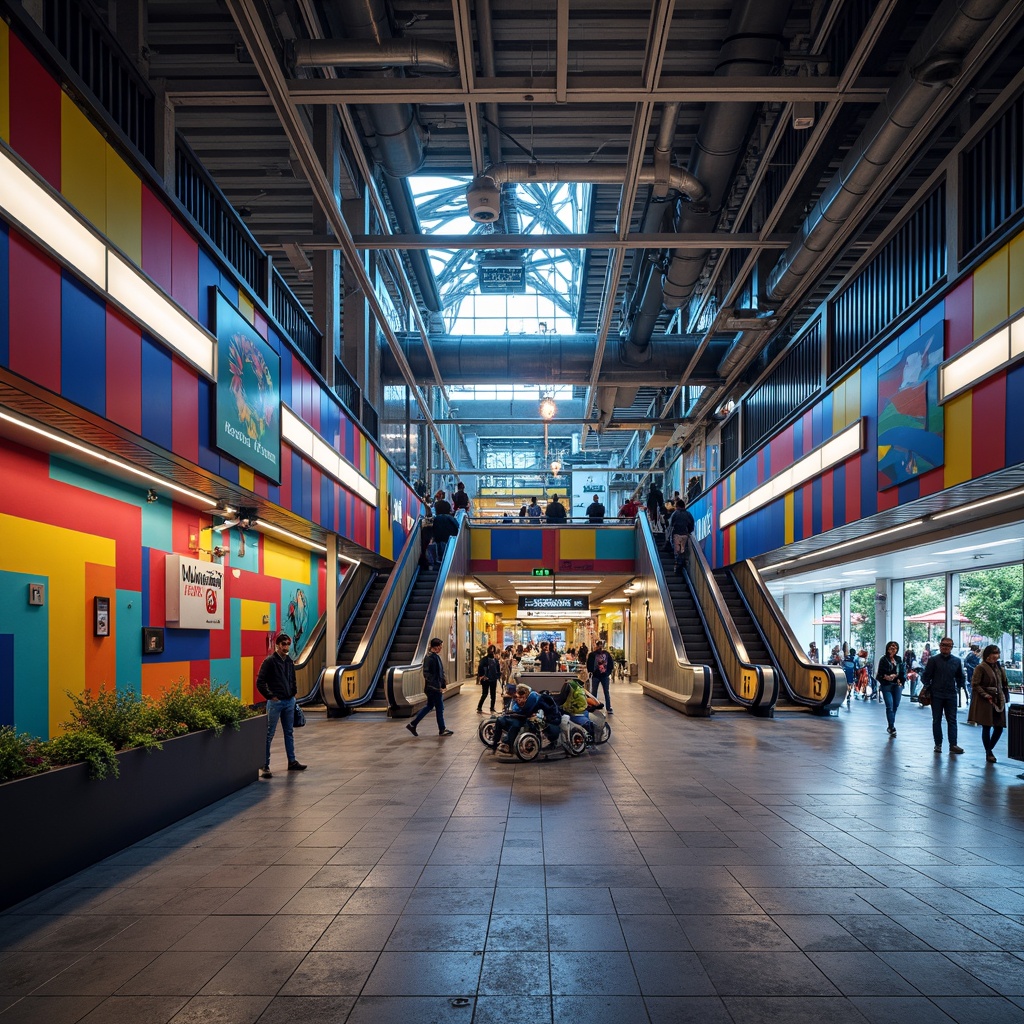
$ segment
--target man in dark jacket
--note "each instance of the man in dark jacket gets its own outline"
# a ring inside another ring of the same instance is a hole
[[[424,691],[427,698],[426,704],[405,727],[417,737],[417,724],[433,709],[435,713],[440,736],[452,736],[452,731],[446,727],[444,718],[443,692],[446,687],[446,677],[443,659],[439,656],[444,641],[435,637],[430,640],[428,653],[423,662]]]
[[[267,730],[265,763],[261,770],[262,779],[272,778],[270,767],[271,745],[279,719],[281,723],[288,762],[288,771],[304,771],[307,767],[296,759],[293,736],[295,703],[297,688],[294,664],[289,655],[292,641],[288,634],[283,632],[277,635],[274,653],[266,658],[260,668],[256,683],[257,690],[266,700],[268,726]]]
[[[486,654],[479,662],[477,671],[478,681],[482,688],[481,696],[477,708],[477,713],[482,715],[484,700],[490,694],[490,713],[495,714],[496,692],[497,684],[500,674],[500,667],[496,655],[496,645],[489,645]]]
[[[439,513],[434,516],[433,529],[433,536],[437,551],[437,559],[439,565],[442,560],[449,538],[457,536],[459,529],[457,520],[450,514]]]
[[[932,699],[932,717],[934,748],[935,753],[942,753],[942,717],[946,719],[948,740],[951,754],[962,754],[964,749],[957,745],[957,688],[964,685],[964,671],[960,659],[952,654],[953,640],[947,636],[940,641],[938,654],[932,654],[920,675],[922,686],[930,691]]]
[[[586,514],[591,524],[599,524],[603,523],[606,511],[605,507],[598,499],[595,495],[591,503],[586,509]]]
[[[562,523],[566,521],[567,516],[565,507],[561,503],[557,494],[552,496],[552,498],[545,510],[545,515],[547,523]]]
[[[695,525],[692,514],[686,509],[683,502],[679,501],[669,518],[666,530],[667,541],[671,542],[675,565],[676,574],[682,574],[686,566],[687,561],[689,537],[693,533]]]

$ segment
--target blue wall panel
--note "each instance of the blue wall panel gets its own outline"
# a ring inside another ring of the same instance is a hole
[[[15,722],[14,715],[14,634],[0,634],[0,726],[14,726]]]
[[[91,289],[64,269],[61,282],[61,393],[74,402],[102,416],[106,414],[106,315],[105,304]]]
[[[172,428],[173,416],[172,359],[170,353],[150,337],[143,332],[142,339],[142,432],[144,437],[168,450],[173,450]]]

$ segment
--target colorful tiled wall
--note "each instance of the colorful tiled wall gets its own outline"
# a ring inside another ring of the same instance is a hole
[[[524,528],[512,527],[490,528],[473,526],[470,535],[470,572],[503,572],[528,573],[534,568],[548,568],[558,572],[581,572],[630,573],[634,571],[635,548],[633,527],[619,527],[550,529],[537,526]]]
[[[169,206],[121,157],[8,27],[0,22],[0,137],[205,328],[213,325],[209,286],[217,286],[282,357],[281,399],[379,489],[376,508],[333,481],[301,455],[282,444],[282,479],[279,487],[211,446],[212,383],[117,311],[15,229],[0,222],[0,365],[251,492],[391,559],[402,549],[409,520],[421,507],[408,485],[268,322],[210,251],[177,219]]]
[[[242,538],[238,531],[212,532],[212,523],[194,510],[163,499],[149,504],[140,488],[97,474],[58,458],[10,443],[0,447],[0,478],[19,483],[0,495],[0,598],[0,725],[13,724],[19,730],[46,736],[68,717],[67,693],[102,686],[152,694],[181,679],[224,683],[247,703],[260,700],[253,688],[255,674],[268,651],[268,640],[278,628],[298,636],[297,651],[302,648],[325,603],[326,569],[323,557],[259,534],[245,534],[245,554],[239,554]],[[205,560],[189,541],[198,534],[200,547],[225,546],[230,552],[224,557],[226,618],[224,630],[165,629],[164,654],[142,656],[142,627],[165,625],[165,559],[172,551]],[[94,637],[94,597],[110,598],[111,636]],[[43,585],[44,605],[29,604],[29,585]]]
[[[1024,233],[1007,244],[949,290],[943,299],[921,314],[901,335],[840,382],[818,403],[725,478],[691,510],[699,521],[710,509],[712,530],[703,543],[708,559],[716,566],[755,556],[1024,461],[1024,433],[1014,412],[1024,407],[1024,364],[1019,363],[994,375],[945,404],[945,463],[897,487],[879,489],[877,461],[878,373],[904,348],[932,327],[945,322],[944,359],[952,357],[1024,308]],[[719,512],[729,504],[754,490],[861,416],[866,424],[864,451],[723,530],[717,529]]]

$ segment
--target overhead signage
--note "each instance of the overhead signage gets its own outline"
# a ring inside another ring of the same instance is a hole
[[[478,281],[481,293],[486,294],[524,294],[526,289],[524,264],[521,260],[511,259],[495,260],[482,260],[478,265]]]
[[[218,290],[213,289],[216,295],[217,374],[214,441],[216,446],[274,483],[280,483],[281,413],[281,380],[280,357]]]
[[[225,598],[223,566],[210,562],[200,561],[179,555],[169,555],[166,560],[165,595],[165,609],[166,625],[173,628],[219,630],[224,628],[224,610]]]
[[[530,575],[538,577],[548,577],[552,575],[552,570],[548,568],[533,568]]]
[[[589,611],[589,595],[569,595],[529,596],[519,595],[518,600],[518,610],[523,611],[552,611],[556,612],[577,611]]]

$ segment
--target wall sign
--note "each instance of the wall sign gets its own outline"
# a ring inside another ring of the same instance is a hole
[[[537,596],[527,596],[519,595],[518,600],[518,609],[522,611],[570,611],[589,610],[589,595]]]
[[[218,347],[214,445],[275,483],[280,483],[281,412],[280,393],[280,357],[217,289],[212,289],[215,294],[215,322]]]
[[[224,628],[224,567],[213,563],[195,560],[179,555],[168,555],[166,562],[165,592],[167,625],[178,628],[218,630]]]

